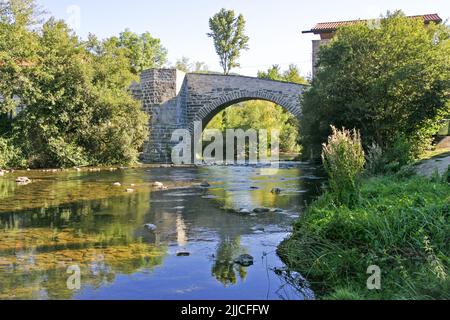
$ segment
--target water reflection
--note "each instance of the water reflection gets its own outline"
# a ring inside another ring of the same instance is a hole
[[[314,167],[288,164],[275,175],[267,175],[264,168],[239,167],[170,169],[166,168],[95,172],[26,173],[34,182],[26,186],[17,186],[14,181],[20,173],[0,179],[0,299],[100,299],[104,298],[133,299],[242,299],[281,298],[275,291],[283,285],[274,272],[268,272],[269,267],[284,267],[275,254],[276,245],[288,234],[291,224],[302,210],[305,201],[316,195],[322,181],[314,179],[316,172]],[[74,291],[67,289],[67,268],[74,265],[81,267],[82,290]],[[245,208],[252,209],[258,207],[283,208],[282,212],[257,215],[241,215],[222,210]],[[246,269],[233,261],[243,253],[252,254],[257,262],[262,256],[267,260]],[[163,181],[170,189],[163,192],[153,190],[151,186],[154,181]],[[202,188],[197,185],[205,179],[211,184],[211,188]],[[270,190],[275,187],[283,189],[282,195],[273,195]],[[154,224],[158,228],[152,232],[145,228],[145,224]],[[132,194],[125,193],[123,189],[132,185],[135,190]],[[121,182],[122,188],[112,187],[113,182]],[[176,256],[180,251],[188,253],[187,257]],[[307,178],[297,179],[302,175]]]

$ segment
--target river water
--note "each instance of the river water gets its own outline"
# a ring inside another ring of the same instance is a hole
[[[323,183],[320,172],[315,167],[303,163],[281,162],[279,169],[247,166],[184,168],[143,167],[132,169],[89,171],[40,172],[36,171],[9,173],[0,178],[0,299],[233,299],[311,299],[314,295],[306,288],[300,288],[284,270],[284,265],[276,253],[277,245],[290,234],[292,224],[304,210],[305,204],[319,194]],[[245,268],[234,261],[243,254],[250,254],[254,259],[253,265]],[[250,210],[265,207],[277,212],[253,214],[239,214],[234,211],[244,208]],[[18,185],[15,181],[17,177],[25,175],[33,181],[27,185]],[[156,181],[163,182],[169,190],[157,190],[151,185]],[[281,194],[271,194],[272,188],[281,188]],[[156,226],[156,230],[149,230],[147,223]],[[209,187],[199,186],[204,181],[208,181]],[[119,181],[122,186],[112,186]]]

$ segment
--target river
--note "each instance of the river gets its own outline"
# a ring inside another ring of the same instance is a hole
[[[306,163],[281,162],[278,169],[256,166],[207,167],[189,168],[151,167],[75,171],[71,170],[50,172],[34,171],[9,173],[0,178],[0,299],[200,299],[241,300],[312,299],[314,294],[306,287],[300,288],[289,274],[284,271],[284,265],[276,253],[277,245],[290,234],[292,224],[304,210],[305,205],[320,193],[323,183],[319,169]],[[250,254],[254,259],[253,265],[245,267],[234,261],[243,254]],[[69,284],[73,270],[80,271],[80,288],[73,288]],[[269,208],[273,212],[245,214],[235,213],[242,208],[251,211],[256,208]],[[18,176],[27,176],[32,182],[26,185],[19,185],[15,181]],[[152,185],[157,180],[167,185],[168,190],[157,190]],[[280,194],[270,193],[273,188],[282,189]],[[205,180],[210,186],[199,186]]]

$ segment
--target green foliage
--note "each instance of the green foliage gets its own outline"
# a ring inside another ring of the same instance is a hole
[[[288,69],[282,72],[279,65],[274,65],[266,71],[258,71],[258,78],[273,80],[286,82],[290,82],[299,84],[303,84],[307,85],[308,81],[300,75],[300,70],[297,65],[291,64]]]
[[[240,56],[242,50],[248,50],[249,37],[245,35],[245,20],[242,14],[237,17],[235,16],[235,12],[232,10],[221,9],[220,12],[213,16],[209,21],[209,25],[211,32],[207,35],[212,38],[213,38],[216,52],[220,59],[220,63],[224,71],[224,74],[228,75],[232,68],[239,67],[239,63],[237,62]]]
[[[343,129],[342,131],[332,127],[332,134],[329,138],[328,143],[323,145],[322,160],[329,177],[330,193],[334,198],[336,205],[343,205],[352,206],[357,202],[359,195],[359,177],[364,169],[365,161],[365,157],[359,133],[355,130],[351,131]]]
[[[400,180],[395,177],[375,177],[363,182],[361,190],[361,200],[352,210],[345,206],[335,206],[333,194],[327,193],[309,207],[304,215],[296,222],[293,236],[281,245],[279,253],[290,268],[301,273],[312,283],[319,297],[333,299],[355,298],[366,299],[450,299],[450,280],[448,276],[448,269],[450,261],[450,214],[450,185],[418,177]],[[380,266],[382,273],[381,283],[382,290],[369,291],[366,286],[368,276],[365,271],[372,265]]]
[[[65,167],[79,165],[126,164],[137,160],[138,152],[146,137],[148,119],[145,113],[141,111],[140,104],[132,98],[129,89],[132,81],[138,79],[134,73],[139,65],[143,67],[142,61],[137,62],[130,58],[130,51],[122,44],[118,45],[110,39],[102,42],[91,36],[86,43],[81,42],[64,23],[51,18],[43,24],[30,29],[31,20],[19,27],[8,22],[0,24],[0,38],[7,38],[11,42],[9,47],[0,47],[0,89],[7,91],[7,106],[1,106],[3,112],[10,112],[18,105],[27,106],[6,127],[12,128],[5,133],[21,151],[30,167]],[[26,55],[17,59],[17,51],[23,45]],[[0,21],[7,21],[6,17],[0,15]],[[30,40],[22,44],[24,38]],[[19,79],[12,82],[7,79]]]
[[[0,138],[0,169],[3,169],[13,167],[23,167],[25,164],[21,154],[20,150],[11,144],[11,142],[1,137]]]
[[[310,89],[303,97],[303,114],[301,120],[302,141],[308,155],[312,153],[316,158],[320,153],[320,146],[330,134],[330,125],[355,128],[360,130],[365,148],[375,142],[385,150],[391,149],[399,135],[405,137],[413,148],[412,153],[417,154],[431,141],[431,137],[437,133],[442,119],[448,117],[450,110],[448,97],[450,73],[450,27],[443,25],[434,25],[424,26],[423,19],[408,19],[398,12],[382,19],[379,28],[373,28],[364,22],[339,29],[334,39],[321,48],[319,70]]]
[[[161,39],[153,38],[149,32],[146,32],[142,34],[136,34],[127,29],[120,33],[119,37],[112,37],[104,41],[106,47],[114,48],[123,52],[123,53],[129,62],[129,67],[131,72],[136,75],[139,75],[143,70],[153,68],[161,68],[167,61],[167,50],[161,45]]]

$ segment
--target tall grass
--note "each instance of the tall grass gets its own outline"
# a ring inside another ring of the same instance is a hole
[[[339,130],[332,126],[332,135],[328,138],[328,143],[323,145],[322,157],[324,166],[328,174],[331,193],[334,197],[336,204],[340,204],[351,205],[355,204],[358,198],[359,190],[359,175],[363,172],[365,163],[365,155],[363,149],[359,132],[355,130],[351,131],[345,129]]]

